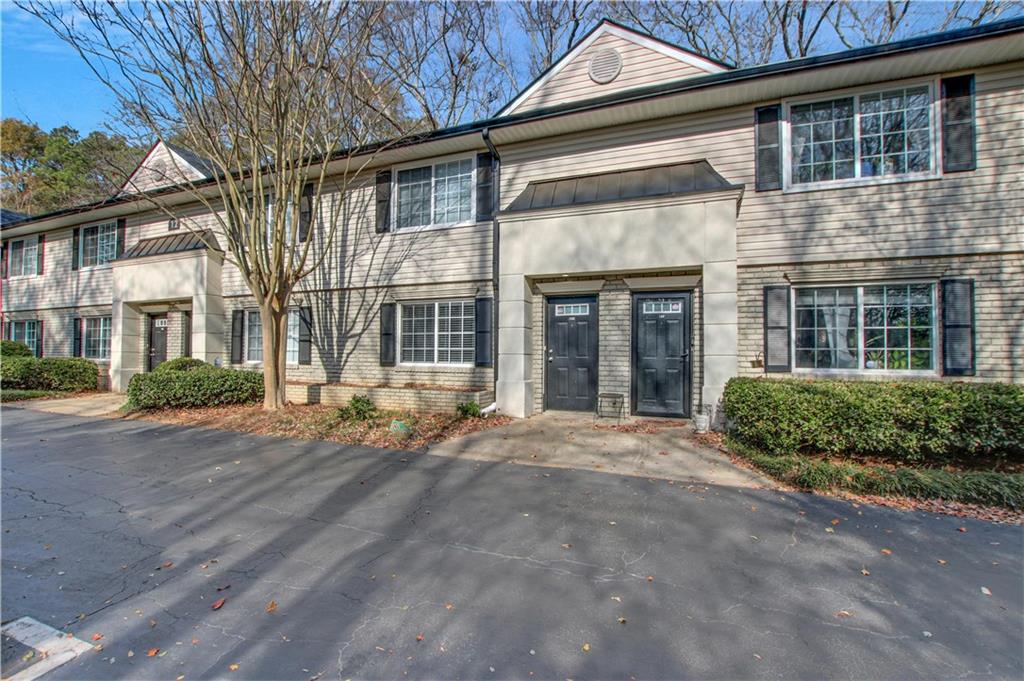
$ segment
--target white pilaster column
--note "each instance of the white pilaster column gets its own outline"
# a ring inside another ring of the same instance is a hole
[[[533,413],[533,384],[531,371],[533,351],[532,306],[532,295],[525,277],[521,275],[502,275],[499,281],[498,338],[498,374],[496,399],[500,411],[514,417],[527,417]]]
[[[192,338],[191,343],[192,357],[213,364],[220,360],[221,364],[226,364],[228,359],[224,357],[224,339],[225,327],[223,297],[219,295],[203,294],[197,294],[192,297]]]
[[[705,408],[711,407],[712,424],[721,425],[720,401],[727,381],[738,374],[738,328],[736,226],[736,201],[730,200],[706,204],[705,248],[705,262],[703,268],[703,323],[704,343],[702,400]]]
[[[131,376],[142,371],[142,360],[141,351],[142,315],[130,305],[120,300],[115,300],[112,305],[110,374],[111,378],[111,390],[115,392],[126,392]]]

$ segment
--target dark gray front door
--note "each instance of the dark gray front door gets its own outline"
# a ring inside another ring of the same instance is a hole
[[[148,370],[151,371],[158,365],[166,360],[167,352],[167,336],[168,318],[166,314],[149,315],[149,343]]]
[[[691,373],[691,310],[692,294],[688,292],[668,294],[638,294],[634,296],[633,343],[633,411],[643,415],[690,417]]]
[[[547,409],[558,410],[591,411],[596,407],[598,376],[598,309],[596,295],[548,298],[546,314],[546,370],[545,405]]]

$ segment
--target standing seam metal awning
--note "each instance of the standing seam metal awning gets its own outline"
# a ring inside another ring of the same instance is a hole
[[[220,251],[219,245],[213,233],[208,230],[199,234],[187,231],[141,240],[125,251],[118,260],[124,260],[212,248]]]
[[[537,181],[531,181],[502,214],[533,210],[637,199],[663,197],[742,188],[742,185],[733,185],[724,178],[705,160],[690,162]]]

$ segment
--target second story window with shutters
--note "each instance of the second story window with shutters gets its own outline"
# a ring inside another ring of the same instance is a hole
[[[464,223],[474,220],[474,159],[470,157],[444,161],[433,164],[399,169],[395,172],[394,207],[395,229],[403,229]]]
[[[8,245],[9,251],[8,276],[13,277],[35,276],[38,272],[39,252],[39,238],[34,236],[10,241]]]
[[[935,92],[932,82],[907,86],[857,91],[838,97],[794,100],[784,105],[788,133],[785,148],[784,179],[786,188],[796,190],[921,178],[936,175]]]
[[[91,267],[105,264],[117,258],[117,247],[118,231],[116,222],[110,222],[81,229],[80,250],[80,261],[83,267]]]

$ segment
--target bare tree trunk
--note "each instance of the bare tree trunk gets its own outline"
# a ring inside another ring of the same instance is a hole
[[[287,306],[274,298],[261,302],[261,321],[265,396],[264,397],[264,410],[276,410],[285,405],[287,332],[288,314]]]

